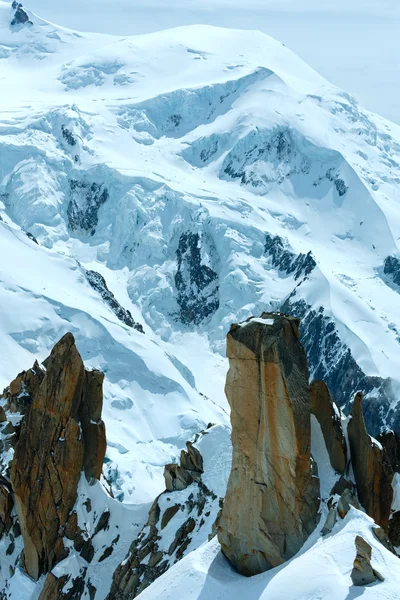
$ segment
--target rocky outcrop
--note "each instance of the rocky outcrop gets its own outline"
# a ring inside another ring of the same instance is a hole
[[[200,481],[203,470],[203,462],[201,454],[195,446],[189,440],[186,444],[188,452],[181,450],[180,465],[174,463],[166,465],[164,469],[164,477],[167,491],[178,491],[186,488],[195,481],[198,483]]]
[[[13,17],[11,21],[11,26],[14,27],[21,25],[32,24],[27,13],[24,9],[22,4],[14,0],[12,4],[12,8],[15,12]]]
[[[33,367],[27,371],[21,372],[10,384],[3,392],[2,397],[6,399],[5,410],[14,413],[18,413],[25,414],[26,410],[31,404],[44,378],[44,371],[40,366],[36,360]]]
[[[392,481],[394,474],[394,470],[382,445],[368,434],[366,429],[362,411],[362,393],[357,393],[355,397],[350,421],[348,427],[348,434],[352,465],[357,488],[358,497],[365,511],[387,532],[393,497]]]
[[[97,272],[92,270],[86,270],[85,273],[88,281],[92,288],[96,290],[100,294],[102,298],[108,305],[120,321],[144,334],[144,330],[142,325],[134,320],[129,310],[122,307],[116,299],[113,293],[108,288],[104,277]]]
[[[400,473],[400,436],[395,432],[391,430],[386,430],[377,437],[377,441],[381,444],[386,459],[389,463],[394,473]],[[400,511],[395,509],[391,514],[389,518],[388,531],[388,535],[391,543],[396,547],[400,546]],[[392,485],[394,485],[394,479]]]
[[[103,184],[94,182],[90,184],[80,180],[71,179],[69,183],[70,185],[70,198],[67,210],[68,222],[68,226],[72,232],[88,233],[93,236],[96,230],[98,222],[98,213],[100,208],[109,198],[109,191]]]
[[[251,319],[240,325],[233,325],[227,337],[227,353],[230,366],[226,383],[226,393],[231,409],[233,456],[232,468],[218,532],[218,536],[223,553],[240,573],[250,576],[281,564],[297,552],[317,524],[319,504],[319,483],[311,453],[310,408],[307,359],[299,338],[299,320],[279,314],[263,314],[261,319]]]
[[[327,386],[323,381],[312,381],[310,388],[310,405],[311,413],[314,414],[320,424],[332,468],[338,473],[344,475],[346,469],[347,459],[347,447],[341,423],[340,411],[334,403]]]
[[[297,255],[290,250],[280,236],[276,235],[267,234],[264,250],[266,254],[271,256],[272,265],[289,275],[293,274],[295,281],[302,277],[307,277],[317,265],[311,251],[306,254],[301,253]]]
[[[177,260],[177,271],[175,277],[175,283],[177,291],[177,302],[179,306],[179,315],[182,323],[198,325],[205,319],[215,313],[219,306],[219,285],[217,272],[212,267],[210,263],[212,256],[216,252],[210,239],[206,242],[205,237],[197,233],[188,232],[181,234],[176,252]]]
[[[36,362],[33,369],[18,376],[6,391],[6,396],[10,409],[19,407],[16,400],[20,389],[25,395],[22,407],[25,413],[16,445],[10,471],[10,480],[24,543],[24,562],[27,573],[36,580],[68,554],[62,539],[76,499],[78,482],[83,470],[90,481],[100,477],[106,446],[104,423],[101,419],[103,374],[97,371],[86,371],[72,336],[69,332],[58,342],[45,362],[45,371]]]
[[[383,581],[383,577],[375,570],[371,567],[372,548],[362,537],[357,535],[355,539],[356,553],[356,557],[354,561],[351,577],[354,586],[362,586],[370,584],[376,581]]]
[[[395,256],[387,256],[384,262],[384,274],[390,278],[396,286],[400,286],[400,259]]]
[[[306,351],[310,371],[312,379],[325,381],[337,405],[347,414],[351,411],[352,399],[357,391],[362,391],[364,395],[363,411],[367,429],[371,435],[379,435],[382,427],[388,425],[396,430],[400,425],[400,413],[390,408],[397,396],[390,379],[385,379],[375,376],[368,376],[364,373],[355,360],[349,348],[341,339],[333,318],[327,315],[322,306],[317,309],[310,306],[303,300],[296,299],[296,289],[283,304],[280,310],[285,313],[298,317],[301,321],[300,329],[301,341]]]
[[[187,452],[181,451],[181,465],[167,465],[164,473],[167,490],[156,498],[150,510],[147,523],[137,538],[131,545],[127,557],[116,569],[110,591],[106,600],[131,600],[137,596],[149,585],[185,555],[215,534],[223,499],[218,497],[202,480],[203,459],[199,450],[193,443],[187,442]],[[174,467],[180,469],[182,485],[171,485],[170,474]],[[202,435],[208,435],[209,430]]]
[[[62,124],[61,127],[61,132],[63,137],[67,143],[71,146],[76,146],[77,142],[74,135],[72,131]]]

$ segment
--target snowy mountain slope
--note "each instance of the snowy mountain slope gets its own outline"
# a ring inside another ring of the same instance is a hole
[[[319,524],[298,553],[290,560],[260,575],[246,577],[237,573],[223,554],[217,537],[205,543],[185,557],[140,594],[140,600],[173,599],[178,594],[186,600],[224,600],[230,598],[234,600],[245,598],[249,600],[308,600],[312,599],[353,600],[361,596],[372,599],[383,598],[387,600],[395,600],[398,596],[399,575],[398,558],[381,544],[373,532],[374,521],[362,511],[352,507],[342,521],[340,517],[329,534],[321,534],[328,512],[330,493],[339,476],[331,466],[320,425],[314,415],[311,420],[311,436],[312,454],[317,463],[321,487],[321,499]],[[354,539],[359,534],[372,546],[372,565],[384,578],[383,582],[357,588],[353,586],[351,575],[355,553]],[[346,431],[346,418],[341,423]]]
[[[224,337],[229,324],[265,309],[280,307],[295,288],[295,302],[303,302],[315,322],[321,308],[329,326],[335,328],[336,350],[324,356],[324,374],[332,375],[333,392],[344,407],[364,376],[390,378],[393,382],[371,379],[363,386],[374,402],[372,424],[397,421],[390,408],[396,404],[399,359],[398,346],[399,296],[382,271],[386,257],[397,254],[399,233],[398,186],[399,128],[363,110],[347,95],[326,82],[279,43],[258,32],[239,32],[199,26],[127,38],[75,33],[44,22],[28,12],[29,22],[11,27],[13,13],[9,4],[1,3],[2,83],[8,94],[1,97],[0,188],[5,220],[31,233],[41,245],[79,261],[83,267],[100,273],[119,301],[170,354],[181,379],[223,406]],[[311,252],[316,264],[305,282],[286,270],[267,248],[267,235],[280,237],[285,248],[295,256]],[[125,368],[132,374],[130,363],[122,361],[117,388],[111,389],[115,403],[129,407],[136,390],[126,383]],[[343,389],[337,357],[351,353],[355,375]],[[312,326],[305,346],[320,348],[329,335]],[[155,424],[144,439],[173,438],[177,431],[164,435]],[[321,353],[308,351],[312,372],[317,372]],[[147,402],[143,388],[138,395],[139,413]],[[124,450],[114,457],[124,463]],[[120,446],[130,446],[128,437]],[[14,362],[17,370],[26,365]]]
[[[226,463],[228,414],[223,389],[226,373],[225,336],[230,324],[269,309],[283,309],[303,316],[303,342],[307,350],[312,377],[324,377],[340,405],[347,410],[354,392],[361,387],[367,395],[366,416],[371,433],[386,425],[398,426],[399,348],[399,169],[400,128],[363,110],[350,96],[330,85],[282,45],[260,33],[197,26],[126,38],[94,34],[79,34],[48,23],[26,11],[18,17],[8,3],[0,2],[0,195],[0,343],[3,350],[0,385],[6,386],[18,372],[45,358],[54,344],[67,331],[72,331],[85,364],[105,371],[104,412],[108,444],[104,473],[113,488],[111,532],[96,539],[96,557],[89,574],[99,588],[127,552],[133,537],[145,524],[149,502],[164,490],[163,465],[177,461],[181,449],[212,422],[224,432],[224,456],[213,459],[221,448],[201,448],[210,464]],[[373,544],[378,569],[385,575],[393,560],[371,540],[369,519],[354,511],[335,535],[311,547],[291,562],[285,575],[299,576],[313,559],[330,574],[325,588],[317,577],[314,594],[330,594],[338,576],[337,599],[348,593],[354,533],[359,532]],[[166,597],[177,581],[194,571],[193,596],[218,597],[214,584],[221,576],[226,594],[245,585],[221,561],[214,541],[198,550],[153,585],[148,597]],[[101,565],[97,562],[122,522],[129,524],[117,552]],[[10,582],[14,599],[26,588],[26,600],[36,598],[38,593],[17,570]],[[280,582],[278,573],[254,579],[254,597]],[[187,550],[194,549],[207,538],[218,507],[213,504],[209,520]],[[210,489],[222,497],[227,468],[211,475]],[[59,568],[71,572],[83,560],[75,555]],[[181,495],[183,520],[189,498],[186,490]],[[163,554],[169,553],[168,537],[159,543]],[[104,490],[98,492],[99,503],[108,504]],[[294,599],[306,597],[300,586]],[[391,586],[382,589],[391,598]]]
[[[82,268],[73,260],[40,247],[15,227],[0,223],[0,245],[3,258],[1,273],[1,341],[3,352],[1,384],[4,388],[22,367],[29,365],[33,355],[44,360],[54,339],[58,339],[67,331],[73,331],[86,364],[103,369],[107,378],[105,386],[105,414],[108,442],[106,473],[113,481],[115,495],[120,499],[149,502],[163,488],[162,469],[165,463],[171,461],[186,441],[211,421],[224,419],[225,413],[196,391],[179,360],[157,343],[157,338],[147,329],[145,335],[122,323],[87,282]]]
[[[141,600],[153,600],[161,598],[169,600],[179,594],[187,600],[238,600],[244,598],[251,600],[308,600],[312,598],[329,598],[329,600],[353,600],[361,595],[367,599],[383,598],[387,600],[395,600],[398,596],[399,575],[398,568],[398,558],[380,545],[371,531],[372,521],[364,514],[353,508],[344,521],[338,525],[329,537],[320,539],[313,545],[309,544],[293,559],[289,563],[261,575],[246,578],[236,573],[221,552],[218,542],[214,539],[190,554],[157,580],[139,596]],[[354,539],[357,534],[363,536],[372,547],[372,564],[385,578],[384,583],[360,588],[353,588],[350,576],[355,553]]]

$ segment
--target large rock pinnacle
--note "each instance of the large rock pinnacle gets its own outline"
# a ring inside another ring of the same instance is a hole
[[[72,335],[67,333],[54,347],[49,358],[45,362],[47,371],[43,372],[37,364],[30,372],[30,377],[37,377],[38,385],[32,386],[32,396],[27,404],[11,467],[10,478],[24,543],[25,568],[28,574],[36,580],[41,574],[49,571],[54,564],[66,556],[63,540],[63,531],[75,502],[78,482],[83,469],[88,480],[100,477],[106,446],[104,423],[101,419],[103,374],[96,371],[86,371]]]
[[[319,504],[319,480],[314,471],[314,463],[311,455],[310,406],[307,359],[299,338],[298,319],[274,314],[263,314],[262,319],[251,319],[240,325],[233,325],[227,337],[227,353],[230,365],[225,390],[231,409],[233,462],[217,537],[225,555],[240,573],[249,576],[265,571],[286,561],[298,551],[317,524]]]
[[[387,449],[367,433],[362,410],[362,393],[357,393],[354,400],[350,421],[348,427],[348,433],[352,464],[359,499],[364,509],[383,529],[387,532],[393,497],[393,490],[392,483],[395,471],[389,457],[389,448]]]

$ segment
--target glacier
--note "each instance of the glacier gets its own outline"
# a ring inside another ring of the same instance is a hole
[[[348,410],[354,392],[361,388],[366,395],[365,415],[371,435],[386,427],[399,427],[400,307],[396,269],[400,240],[399,181],[400,127],[362,108],[349,94],[330,84],[279,42],[259,32],[234,30],[199,25],[134,36],[81,33],[48,23],[24,8],[29,20],[11,25],[14,12],[9,3],[0,2],[0,252],[0,342],[2,349],[0,384],[4,388],[19,371],[46,357],[54,344],[66,331],[73,331],[85,365],[105,371],[104,417],[108,441],[105,471],[116,499],[123,505],[146,506],[165,488],[162,473],[165,463],[175,462],[186,442],[210,424],[229,426],[228,408],[223,389],[226,373],[225,336],[230,324],[267,311],[284,310],[303,317],[302,338],[307,350],[312,377],[325,378],[342,410]],[[87,273],[95,273],[96,285],[90,283]]]

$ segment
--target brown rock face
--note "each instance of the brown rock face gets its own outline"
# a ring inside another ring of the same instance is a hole
[[[101,420],[102,394],[101,386],[103,377],[101,373],[85,371],[72,334],[66,334],[54,348],[46,362],[46,372],[35,366],[34,372],[40,373],[37,385],[31,385],[31,403],[26,410],[11,467],[10,478],[24,543],[25,568],[28,574],[36,580],[41,574],[49,571],[66,553],[62,539],[62,532],[75,502],[78,482],[83,468],[88,479],[100,476],[105,450],[105,427]]]
[[[343,475],[345,472],[347,460],[347,450],[346,443],[342,428],[341,421],[338,410],[334,403],[328,388],[323,381],[312,381],[310,388],[310,406],[312,414],[314,414],[320,424],[332,467],[337,472]]]
[[[356,483],[359,500],[368,515],[387,531],[393,496],[392,483],[394,472],[387,454],[378,443],[371,438],[367,433],[362,412],[362,393],[357,393],[355,397],[348,429],[348,433],[352,464]]]
[[[242,325],[233,325],[227,337],[227,353],[230,365],[225,390],[231,409],[233,460],[226,496],[218,531],[218,538],[225,555],[240,573],[249,576],[265,571],[286,561],[298,551],[317,524],[319,504],[319,480],[315,475],[310,449],[310,408],[307,361],[304,350],[299,340],[298,319],[274,314],[263,314],[262,319],[252,319]]]
[[[44,370],[39,365],[37,361],[35,361],[34,366],[30,369],[21,373],[10,383],[9,387],[4,390],[3,395],[7,400],[6,409],[12,412],[20,412],[24,414],[26,409],[31,403],[44,377]]]

